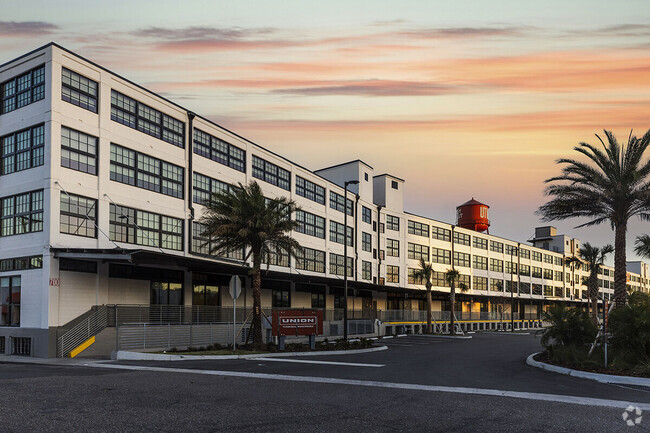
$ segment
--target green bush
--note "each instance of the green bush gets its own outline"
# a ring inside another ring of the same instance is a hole
[[[646,370],[650,364],[650,295],[639,292],[635,292],[630,295],[628,305],[614,309],[610,315],[609,326],[610,339],[614,365],[624,368],[635,366]]]
[[[547,350],[561,346],[567,347],[568,346],[583,347],[593,342],[597,334],[597,326],[591,321],[587,312],[576,308],[567,309],[563,303],[550,308],[548,312],[543,312],[543,320],[551,325],[537,332],[542,334],[541,343]]]

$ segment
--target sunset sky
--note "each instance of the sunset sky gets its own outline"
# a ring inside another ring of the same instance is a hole
[[[594,134],[610,128],[624,142],[632,129],[640,136],[650,127],[650,1],[478,1],[206,1],[0,1],[0,64],[52,40],[306,167],[315,169],[358,158],[374,167],[376,174],[387,172],[406,180],[405,210],[454,223],[456,206],[474,197],[490,206],[491,233],[520,241],[529,239],[540,222],[534,211],[545,201],[543,180],[560,172],[555,159],[573,154],[572,147],[583,141],[597,143]],[[562,232],[596,244],[613,243],[613,233],[607,225],[588,229],[572,229],[580,220],[553,223]],[[628,238],[628,258],[633,260],[632,243],[637,234],[650,232],[648,223],[633,221]]]

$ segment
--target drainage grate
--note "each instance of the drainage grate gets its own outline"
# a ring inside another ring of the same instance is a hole
[[[12,337],[12,354],[14,355],[31,356],[31,349],[32,337]]]

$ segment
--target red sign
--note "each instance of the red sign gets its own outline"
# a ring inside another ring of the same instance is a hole
[[[323,314],[322,310],[308,310],[297,309],[293,310],[273,310],[272,313],[273,324],[272,329],[274,336],[278,336],[319,335],[323,333]]]

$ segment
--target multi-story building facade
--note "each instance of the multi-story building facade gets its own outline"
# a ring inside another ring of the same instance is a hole
[[[305,249],[299,260],[280,255],[272,256],[263,280],[263,307],[343,308],[343,275],[347,268],[350,285],[349,309],[375,317],[377,311],[425,309],[424,287],[412,277],[420,257],[434,264],[434,311],[450,310],[443,273],[453,265],[470,291],[459,295],[457,310],[487,312],[506,307],[506,299],[513,298],[512,311],[533,314],[556,300],[581,303],[586,297],[585,272],[566,265],[565,257],[577,254],[580,246],[570,238],[570,248],[551,248],[543,238],[557,235],[540,232],[530,245],[466,229],[404,211],[404,180],[388,174],[375,174],[372,166],[357,160],[312,172],[122,77],[53,43],[0,65],[0,352],[12,353],[14,346],[28,344],[35,356],[54,356],[57,330],[99,304],[198,305],[233,305],[225,287],[232,275],[247,276],[243,251],[233,251],[226,257],[211,256],[209,240],[202,237],[203,202],[212,194],[237,184],[257,181],[269,197],[287,196],[301,206],[295,217],[302,225],[293,235]],[[648,291],[647,265],[629,270],[631,287]],[[604,298],[613,294],[613,270],[606,266],[600,282]],[[252,305],[250,289],[238,304]],[[344,182],[358,181],[345,196]],[[348,262],[344,262],[344,247],[348,244]]]

